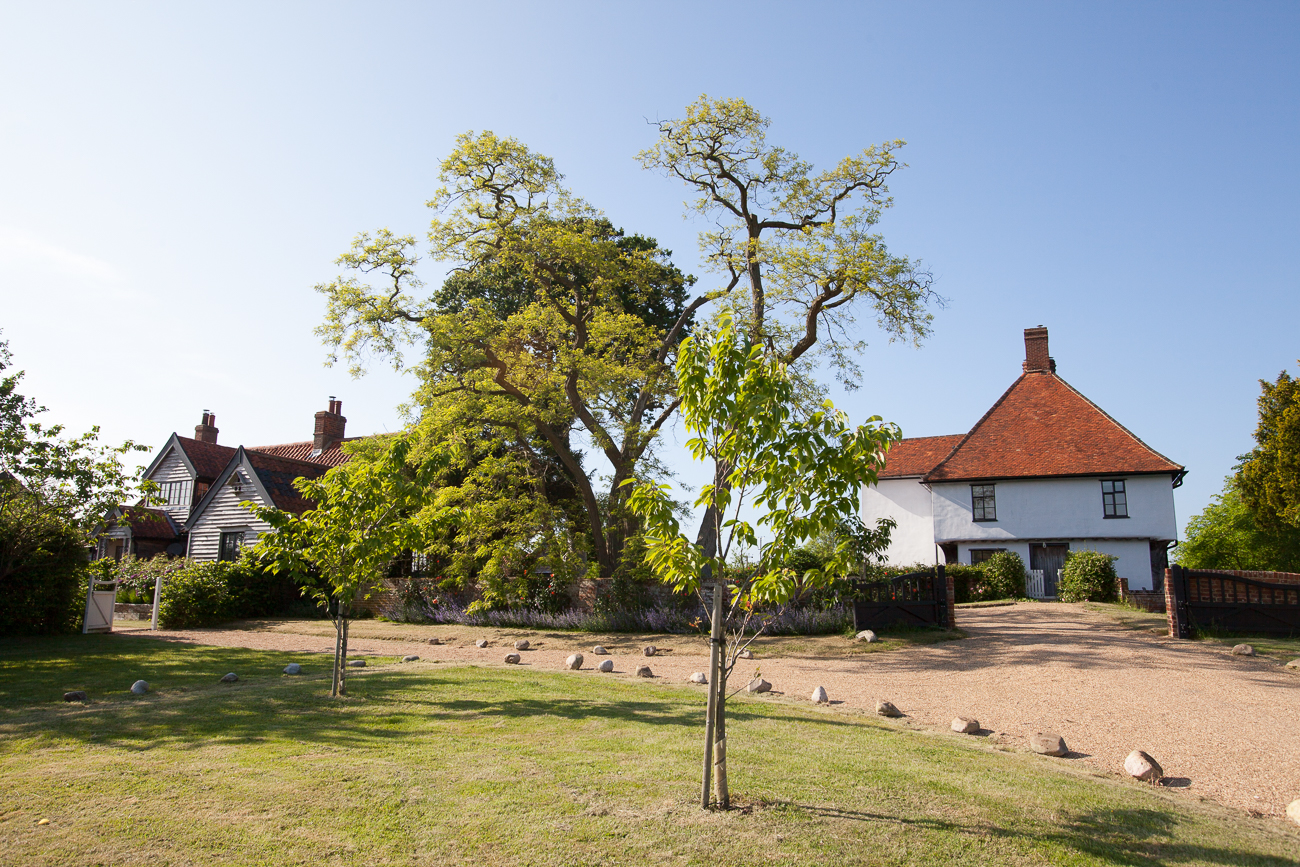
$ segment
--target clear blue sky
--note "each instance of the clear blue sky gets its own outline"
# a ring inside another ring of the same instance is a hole
[[[0,322],[32,393],[75,429],[99,423],[108,437],[160,444],[172,430],[190,433],[204,407],[216,412],[224,444],[302,440],[330,394],[342,397],[351,434],[395,429],[410,383],[380,366],[360,382],[322,364],[325,352],[311,332],[323,310],[311,286],[336,274],[332,261],[358,231],[384,227],[421,234],[439,160],[462,130],[494,129],[553,157],[573,188],[628,229],[659,238],[697,275],[696,225],[682,220],[683,188],[639,169],[633,155],[655,139],[646,119],[674,117],[699,94],[744,97],[774,120],[769,138],[822,165],[883,139],[906,138],[909,169],[891,185],[897,204],[882,226],[893,251],[924,259],[949,303],[923,349],[890,344],[869,330],[865,387],[840,401],[857,418],[879,413],[912,436],[966,431],[1019,374],[1023,327],[1046,324],[1061,375],[1149,443],[1191,471],[1177,498],[1180,523],[1204,506],[1251,440],[1259,385],[1300,358],[1300,3],[724,3],[42,4],[0,4]]]

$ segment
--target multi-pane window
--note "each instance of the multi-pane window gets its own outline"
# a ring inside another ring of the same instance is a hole
[[[1008,549],[1002,548],[991,548],[987,549],[970,549],[971,566],[975,566],[980,565],[989,560],[995,553],[1004,552]]]
[[[163,482],[159,484],[159,497],[162,504],[171,506],[186,505],[188,501],[188,493],[190,484],[188,480]]]
[[[984,485],[972,485],[973,520],[978,521],[996,521],[995,486],[991,484]]]
[[[221,532],[218,559],[222,561],[233,561],[238,559],[245,535],[241,530],[233,532]]]
[[[1105,518],[1128,518],[1125,484],[1124,480],[1102,480],[1103,509]]]

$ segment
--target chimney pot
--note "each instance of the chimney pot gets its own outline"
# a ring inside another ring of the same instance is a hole
[[[1056,366],[1054,359],[1050,357],[1049,350],[1048,329],[1042,326],[1034,328],[1028,328],[1024,330],[1024,336],[1026,355],[1022,367],[1025,372],[1055,372]]]
[[[215,425],[215,414],[210,413],[208,410],[204,410],[202,416],[201,423],[195,427],[195,434],[194,438],[199,441],[216,444],[218,439],[219,430]]]
[[[313,456],[317,456],[323,452],[337,446],[344,439],[346,420],[341,414],[341,401],[330,396],[328,410],[315,413],[315,424],[313,440]]]

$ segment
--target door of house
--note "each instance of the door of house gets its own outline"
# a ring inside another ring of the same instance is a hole
[[[1056,597],[1060,570],[1064,563],[1069,547],[1067,543],[1035,543],[1030,546],[1030,569],[1043,571],[1044,596],[1051,597]]]

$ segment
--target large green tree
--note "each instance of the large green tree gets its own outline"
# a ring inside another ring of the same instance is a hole
[[[1258,401],[1259,423],[1255,433],[1256,447],[1246,456],[1237,476],[1237,486],[1243,501],[1261,528],[1278,531],[1288,528],[1300,528],[1300,382],[1282,371],[1275,383],[1260,380],[1262,392]]]
[[[1184,540],[1173,551],[1175,559],[1186,568],[1266,571],[1300,571],[1300,528],[1282,524],[1274,528],[1261,528],[1242,496],[1236,475],[1225,478],[1223,491],[1200,513],[1188,521]]]
[[[858,495],[863,485],[874,484],[886,450],[900,437],[897,428],[874,417],[853,428],[828,400],[812,412],[799,411],[796,384],[785,361],[774,359],[725,317],[716,333],[689,338],[682,345],[677,368],[678,391],[692,455],[713,475],[694,503],[714,519],[712,533],[722,543],[710,553],[683,535],[667,487],[648,482],[634,483],[630,506],[644,521],[648,561],[657,576],[678,591],[699,594],[711,621],[711,653],[702,806],[710,806],[710,776],[714,783],[713,801],[723,809],[729,806],[726,767],[726,700],[728,679],[746,645],[763,630],[763,610],[788,603],[795,592],[825,586],[849,573],[863,553],[879,552],[889,543],[887,527],[865,528],[857,521]],[[797,573],[787,565],[805,544],[819,540],[833,539],[822,562]],[[727,561],[741,547],[754,552],[740,569]],[[742,506],[756,511],[754,523],[745,519]],[[858,528],[852,535],[842,532],[847,524]]]
[[[480,411],[479,421],[494,430],[514,430],[522,442],[542,442],[568,474],[583,503],[592,556],[601,575],[612,575],[637,523],[626,507],[625,480],[656,474],[653,449],[658,433],[678,411],[673,368],[677,347],[698,314],[733,316],[756,346],[779,362],[805,365],[819,353],[827,357],[850,387],[858,381],[856,321],[864,306],[889,337],[918,341],[929,333],[932,304],[940,303],[926,272],[910,259],[890,254],[875,227],[890,201],[886,181],[902,165],[894,155],[901,141],[869,148],[823,171],[765,140],[769,121],[743,101],[699,99],[682,120],[662,122],[658,144],[640,156],[644,166],[681,179],[699,195],[693,207],[713,227],[700,236],[706,258],[724,279],[688,300],[690,284],[650,240],[617,233],[598,211],[566,189],[552,161],[509,137],[465,134],[441,166],[442,187],[428,204],[438,212],[428,234],[431,258],[452,264],[452,275],[438,292],[426,295],[420,286],[415,238],[385,231],[361,235],[339,262],[351,272],[317,288],[329,298],[322,336],[358,368],[367,353],[384,355],[400,365],[407,344],[422,344],[420,408],[463,398]],[[794,370],[803,405],[814,411],[821,395],[813,379]],[[712,555],[714,516],[705,516],[700,541]],[[586,467],[582,453],[597,459]]]
[[[453,264],[452,274],[438,291],[426,295],[415,272],[419,259],[414,238],[384,231],[360,236],[339,262],[353,273],[318,287],[330,301],[321,334],[356,365],[367,352],[379,352],[400,365],[405,344],[420,339],[426,356],[414,367],[422,381],[414,401],[435,430],[452,416],[535,462],[553,461],[562,468],[582,504],[590,554],[602,575],[613,575],[625,542],[635,532],[621,485],[648,456],[657,433],[675,411],[671,367],[674,348],[689,328],[695,308],[684,300],[690,282],[652,240],[618,231],[592,207],[568,193],[551,161],[513,140],[486,133],[460,136],[456,150],[442,163],[443,186],[429,204],[438,211],[429,233],[433,258]],[[609,483],[602,489],[582,460],[584,452],[602,457]],[[383,274],[383,285],[375,285],[366,275]]]
[[[903,165],[897,157],[901,139],[869,147],[820,172],[796,154],[766,140],[770,120],[742,99],[713,99],[702,95],[681,118],[658,122],[659,142],[639,155],[644,166],[681,181],[696,195],[688,210],[707,219],[711,227],[699,236],[705,258],[723,280],[710,294],[720,308],[741,323],[752,343],[799,374],[801,364],[819,356],[831,363],[845,387],[856,388],[862,377],[857,361],[864,344],[856,335],[858,319],[866,310],[890,339],[921,340],[930,334],[931,306],[944,303],[932,288],[931,275],[912,259],[891,254],[876,227],[884,210],[892,205],[886,182]],[[710,512],[702,519],[698,542],[710,557],[716,549],[718,517]],[[820,390],[809,378],[799,378],[804,405],[816,406]]]

